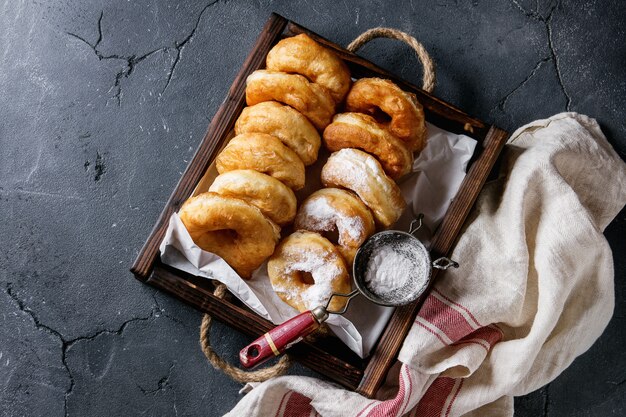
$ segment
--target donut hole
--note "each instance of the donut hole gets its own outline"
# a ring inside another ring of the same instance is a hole
[[[238,239],[239,238],[239,234],[235,230],[231,229],[224,229],[213,232],[216,233],[219,237],[219,238],[223,240],[228,242],[232,242]]]
[[[331,229],[324,231],[320,234],[332,243],[336,245],[338,244],[339,240],[339,234],[338,230],[336,226],[333,226]]]
[[[315,281],[312,274],[310,272],[306,271],[298,271],[297,275],[297,279],[301,282],[306,285],[314,285]]]
[[[379,123],[385,125],[391,122],[392,118],[389,114],[386,113],[378,107],[376,106],[371,109],[370,110],[369,112],[374,119]]]

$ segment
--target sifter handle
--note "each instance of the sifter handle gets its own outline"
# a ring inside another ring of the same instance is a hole
[[[318,321],[311,311],[305,311],[271,330],[241,350],[239,354],[240,363],[245,368],[252,368],[264,362],[273,357],[281,354],[292,345],[299,342],[303,338],[311,333],[318,328],[323,320]]]

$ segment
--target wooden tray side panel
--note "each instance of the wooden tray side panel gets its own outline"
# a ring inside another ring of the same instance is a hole
[[[484,141],[480,155],[468,171],[459,191],[447,212],[432,241],[432,248],[433,258],[448,254],[452,247],[478,195],[508,136],[507,132],[492,126]],[[393,364],[406,337],[426,296],[412,304],[396,309],[385,330],[381,337],[374,353],[371,357],[357,392],[368,397],[372,398],[383,382],[389,369]],[[434,269],[430,287],[435,282],[440,270]]]
[[[160,243],[163,239],[170,217],[191,194],[205,172],[225,138],[233,128],[236,120],[245,105],[245,96],[246,78],[254,71],[264,66],[266,55],[283,32],[288,21],[283,17],[273,13],[262,31],[253,48],[236,77],[224,101],[213,118],[201,143],[158,219],[149,237],[145,243],[131,269],[137,278],[143,281],[147,279],[158,256]]]

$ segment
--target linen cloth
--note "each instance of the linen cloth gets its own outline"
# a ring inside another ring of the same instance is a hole
[[[420,311],[399,355],[399,363],[388,377],[388,384],[379,391],[377,400],[368,399],[328,382],[306,377],[284,376],[260,383],[245,396],[227,416],[460,416],[509,416],[513,414],[513,396],[524,395],[550,382],[599,337],[611,317],[614,305],[613,268],[612,254],[602,232],[626,203],[626,166],[608,143],[595,120],[575,113],[562,113],[545,120],[535,121],[517,130],[506,145],[500,178],[485,185],[451,256],[461,267],[441,275]]]

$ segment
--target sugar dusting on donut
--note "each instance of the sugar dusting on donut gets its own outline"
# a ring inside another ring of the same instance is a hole
[[[334,176],[344,179],[346,183],[350,185],[352,190],[367,186],[368,178],[376,179],[377,174],[383,173],[381,167],[377,163],[375,159],[364,152],[350,148],[346,148],[333,153],[329,158],[326,164],[323,168],[322,175],[324,178],[324,171]]]
[[[351,148],[345,148],[332,154],[328,159],[321,172],[322,183],[328,187],[338,186],[346,188],[356,193],[365,204],[373,213],[376,220],[384,227],[388,227],[397,221],[406,205],[400,189],[395,182],[385,174],[379,162],[372,156],[362,151]]]
[[[294,259],[288,266],[285,272],[289,273],[298,272],[307,272],[311,274],[316,284],[310,285],[303,292],[292,286],[283,286],[275,287],[276,292],[281,292],[290,299],[295,300],[299,299],[309,310],[321,305],[325,305],[333,292],[332,286],[334,281],[344,273],[337,265],[332,262],[328,262],[327,257],[320,257],[319,254],[305,251],[299,254],[298,259]]]
[[[304,222],[312,227],[313,230],[317,230],[332,231],[336,225],[339,232],[339,244],[344,244],[348,243],[343,241],[341,232],[346,231],[352,240],[359,240],[362,235],[366,233],[364,224],[361,218],[357,216],[348,216],[340,212],[331,206],[326,198],[317,198],[308,201],[302,208],[304,212]]]

